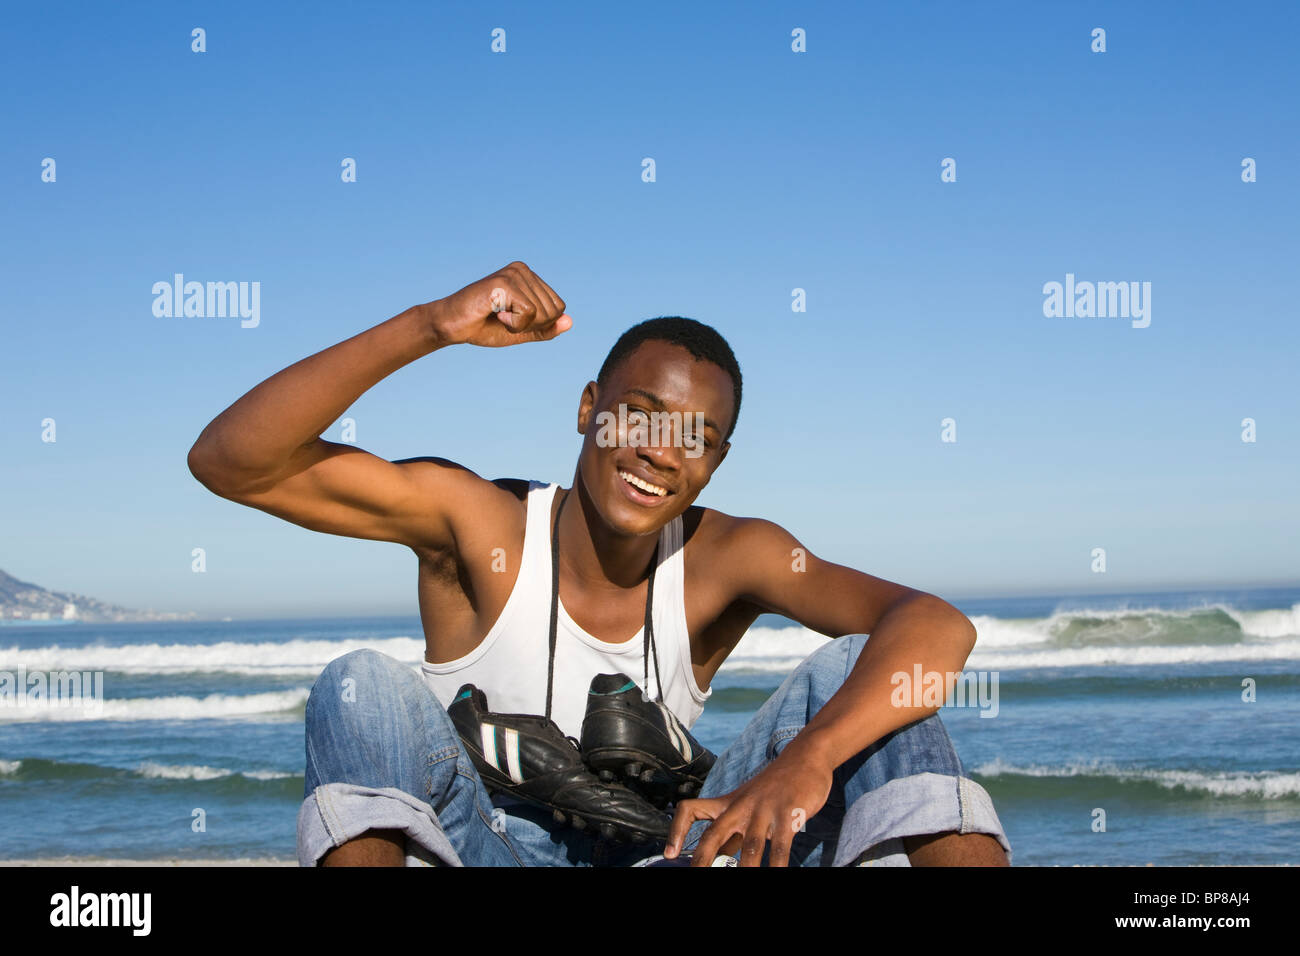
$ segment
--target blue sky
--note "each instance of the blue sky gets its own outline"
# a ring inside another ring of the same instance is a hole
[[[212,496],[189,475],[184,456],[204,424],[253,385],[300,358],[522,258],[565,298],[576,326],[553,342],[503,350],[446,349],[403,369],[354,404],[358,444],[383,457],[448,456],[486,475],[570,480],[581,439],[573,428],[579,394],[620,332],[646,316],[681,313],[716,326],[732,344],[745,375],[745,398],[731,453],[698,503],[780,522],[819,556],[947,596],[1295,582],[1300,579],[1300,404],[1295,383],[1299,141],[1294,5],[1262,3],[1241,12],[1215,4],[320,4],[270,12],[261,4],[49,4],[12,9],[0,45],[5,286],[0,428],[0,567],[26,580],[131,606],[237,616],[318,613],[415,613],[415,558],[398,546],[317,535]],[[260,282],[261,324],[243,329],[236,318],[155,318],[151,287],[178,272],[193,280]],[[1042,287],[1070,273],[1082,280],[1151,282],[1151,326],[1135,330],[1126,318],[1045,318]],[[207,574],[190,572],[191,548],[207,549]],[[342,158],[356,158],[357,183],[340,182]],[[191,53],[191,28],[206,29],[207,53]],[[1091,572],[1092,548],[1107,549],[1107,573]],[[790,51],[793,28],[807,30],[807,53]],[[939,181],[943,158],[956,159],[957,182]],[[791,289],[806,289],[807,312],[791,312]],[[1241,182],[1242,158],[1256,160],[1258,182]],[[957,442],[939,441],[945,417],[957,420]],[[1244,417],[1257,420],[1258,441],[1240,441]],[[490,52],[494,27],[506,29],[506,53]],[[1106,53],[1090,51],[1093,28],[1106,29]],[[44,418],[56,419],[57,442],[40,441]],[[657,181],[641,181],[642,158],[655,158]],[[43,158],[56,160],[57,181],[41,182]]]

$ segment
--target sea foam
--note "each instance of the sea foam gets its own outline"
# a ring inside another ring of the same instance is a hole
[[[48,722],[161,720],[165,721],[239,718],[294,713],[303,707],[309,695],[309,688],[296,688],[290,690],[242,695],[212,694],[204,697],[174,696],[117,699],[104,699],[101,708],[52,707],[42,706],[39,701],[17,706],[0,708],[0,723],[11,721]]]
[[[1170,790],[1181,790],[1219,797],[1251,797],[1261,799],[1282,799],[1300,796],[1300,773],[1281,771],[1217,771],[1141,768],[1132,768],[1104,762],[1075,762],[1057,765],[1015,765],[996,759],[970,769],[972,774],[985,778],[1013,777],[1056,778],[1091,778],[1124,782],[1149,782]]]

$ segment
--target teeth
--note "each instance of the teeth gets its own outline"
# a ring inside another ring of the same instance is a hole
[[[626,471],[620,471],[620,476],[625,480],[642,490],[657,496],[664,496],[668,493],[667,489],[648,483]]]

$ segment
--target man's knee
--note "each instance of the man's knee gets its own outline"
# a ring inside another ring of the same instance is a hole
[[[365,704],[377,704],[396,700],[419,687],[419,679],[403,664],[390,656],[368,649],[358,649],[336,658],[328,663],[314,683],[307,702],[307,719],[310,724],[313,716],[323,711],[335,717],[354,712],[354,708],[343,709],[342,705]]]
[[[804,659],[800,667],[820,666],[831,671],[839,671],[846,676],[869,638],[869,634],[859,633],[829,639]]]
[[[361,648],[337,657],[328,663],[316,680],[313,691],[318,687],[346,690],[361,684],[373,684],[404,680],[406,676],[415,677],[408,668],[396,659],[369,648]]]
[[[395,659],[367,648],[346,654],[328,663],[316,681],[305,706],[305,731],[309,770],[320,773],[319,780],[309,774],[308,783],[350,779],[363,768],[387,768],[373,778],[383,786],[393,785],[388,771],[410,771],[418,751],[420,772],[427,773],[427,755],[440,749],[458,746],[456,733],[432,694],[410,667]],[[454,764],[445,772],[454,773]]]
[[[854,634],[831,639],[803,660],[796,670],[807,682],[811,708],[813,712],[819,709],[837,692],[847,678],[868,639],[867,634]]]

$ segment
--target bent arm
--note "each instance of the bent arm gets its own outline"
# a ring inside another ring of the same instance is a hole
[[[792,759],[807,758],[831,770],[891,732],[937,712],[938,706],[916,706],[910,694],[901,700],[895,675],[902,673],[912,679],[918,664],[924,675],[941,675],[946,700],[977,639],[973,625],[960,611],[938,597],[816,558],[782,527],[760,519],[744,519],[733,536],[740,577],[737,584],[747,599],[833,637],[864,632],[871,635],[842,686],[785,749]],[[805,561],[792,567],[791,554],[800,550]]]
[[[933,595],[919,592],[892,605],[873,630],[846,680],[789,746],[797,752],[803,751],[831,770],[895,730],[935,714],[950,694],[975,642],[975,629],[962,613]],[[919,666],[924,687],[932,680],[943,687],[936,706],[921,704],[930,694],[898,693],[903,681],[910,687]]]
[[[267,487],[303,462],[304,454],[316,444],[320,435],[372,386],[400,368],[438,348],[427,306],[416,306],[364,332],[295,363],[262,382],[221,413],[202,431],[187,460],[196,479],[221,496]]]
[[[516,261],[445,298],[410,309],[362,333],[300,361],[261,383],[216,417],[201,434],[187,457],[192,474],[214,493],[321,532],[402,543],[417,549],[454,550],[453,513],[479,514],[496,486],[451,461],[427,458],[391,463],[353,446],[327,442],[319,436],[364,392],[398,369],[446,345],[464,343],[493,348],[552,339],[573,325],[562,299],[524,263]]]
[[[188,464],[194,476],[214,493],[316,531],[431,548],[448,548],[454,538],[447,513],[449,505],[468,484],[482,479],[452,463],[435,460],[389,462],[357,447],[325,441],[319,436],[364,392],[398,369],[442,347],[434,333],[433,314],[438,302],[412,308],[366,331],[300,361],[262,382],[221,413],[205,428],[188,454]]]

